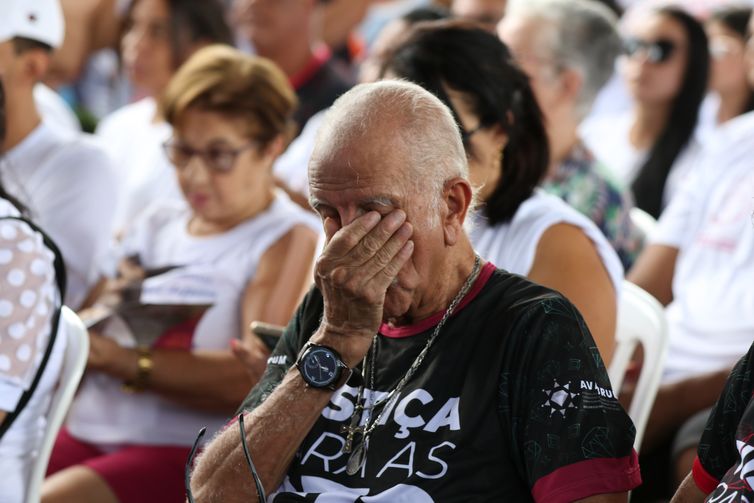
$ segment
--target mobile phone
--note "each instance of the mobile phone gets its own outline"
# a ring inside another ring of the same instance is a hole
[[[250,324],[250,331],[261,340],[270,351],[274,349],[284,331],[284,327],[267,323],[255,321]]]

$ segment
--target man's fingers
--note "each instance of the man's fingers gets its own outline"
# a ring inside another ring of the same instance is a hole
[[[325,253],[331,254],[337,257],[345,255],[358,245],[365,235],[371,231],[380,222],[381,218],[379,213],[372,211],[357,218],[349,224],[339,230],[329,237],[329,241],[325,249]],[[326,226],[324,231],[329,232],[335,228],[332,226],[333,220],[328,218],[324,222],[331,227]],[[329,219],[331,223],[327,224]]]
[[[358,266],[371,259],[372,256],[380,250],[396,231],[405,222],[406,216],[402,210],[395,210],[382,218],[377,212],[368,212],[336,232],[329,241],[323,254],[332,259],[344,258],[347,254],[352,266]],[[330,230],[326,226],[326,232]]]
[[[414,241],[408,240],[393,258],[393,259],[386,264],[385,267],[378,271],[378,275],[386,283],[386,290],[395,279],[402,268],[410,258],[412,256],[414,249]]]
[[[330,241],[338,230],[338,225],[334,218],[326,217],[324,220],[323,225],[325,233],[326,242]]]
[[[385,243],[362,264],[360,268],[365,278],[371,279],[379,276],[381,272],[392,262],[413,234],[413,226],[409,223],[404,223],[398,230],[393,233],[386,243]]]
[[[387,259],[384,255],[388,254],[385,249],[386,245],[390,242],[404,225],[406,217],[404,211],[394,211],[385,216],[375,228],[364,236],[358,246],[353,249],[352,254],[355,261],[360,265],[367,264],[377,256],[380,255]],[[405,241],[410,236],[410,232],[403,241]],[[389,253],[390,257],[395,253]]]
[[[341,298],[361,299],[370,304],[381,304],[388,287],[413,252],[413,244],[405,246],[413,234],[413,227],[406,219],[405,211],[396,210],[379,219],[377,223],[367,220],[365,215],[335,233],[317,263],[315,281],[322,290],[330,288],[341,291]]]

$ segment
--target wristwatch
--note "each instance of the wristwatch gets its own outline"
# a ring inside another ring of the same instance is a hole
[[[302,377],[307,385],[314,388],[335,390],[341,385],[345,383],[351,375],[352,371],[343,361],[339,353],[331,347],[314,343],[310,341],[306,343],[300,352],[296,362],[296,365]]]

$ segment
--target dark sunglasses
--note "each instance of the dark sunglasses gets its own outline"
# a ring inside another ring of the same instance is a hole
[[[630,57],[634,57],[641,52],[649,63],[661,63],[670,59],[676,48],[676,43],[667,39],[660,39],[653,41],[649,41],[636,38],[627,38],[623,44],[625,53]]]
[[[232,170],[235,164],[237,157],[243,152],[251,148],[258,146],[258,143],[253,141],[235,149],[219,147],[211,147],[205,150],[194,149],[173,139],[171,139],[163,143],[163,148],[167,157],[176,168],[181,169],[185,168],[194,156],[200,157],[206,167],[216,172],[228,172]]]

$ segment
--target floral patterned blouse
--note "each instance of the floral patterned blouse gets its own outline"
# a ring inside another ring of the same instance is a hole
[[[542,189],[559,197],[593,221],[607,238],[618,254],[625,269],[629,270],[643,247],[645,238],[641,231],[632,223],[629,212],[634,205],[630,193],[611,180],[604,167],[582,143],[578,143],[572,150],[569,156],[559,166],[557,172],[542,183]]]

